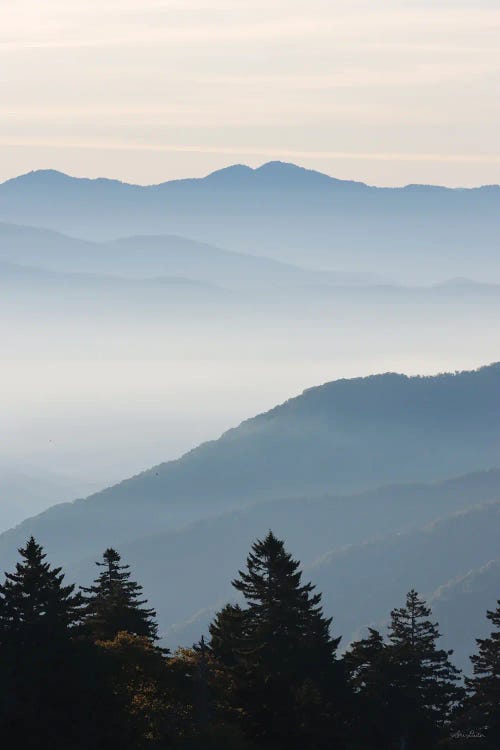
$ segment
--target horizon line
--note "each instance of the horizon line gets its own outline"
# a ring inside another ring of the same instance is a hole
[[[303,166],[295,162],[290,162],[278,159],[272,159],[254,167],[241,162],[236,162],[202,175],[167,179],[163,181],[150,183],[129,182],[123,179],[103,176],[91,177],[74,174],[50,167],[33,169],[26,172],[19,173],[0,181],[0,187],[20,179],[41,173],[51,173],[74,180],[88,181],[93,182],[104,181],[121,184],[125,186],[141,188],[152,188],[178,182],[197,181],[202,181],[218,174],[237,168],[241,168],[253,172],[257,172],[266,167],[273,165],[280,165],[284,167],[293,167],[298,170],[323,176],[337,183],[355,184],[360,186],[382,190],[394,190],[415,187],[433,188],[454,191],[477,190],[485,188],[500,188],[500,183],[484,183],[472,186],[451,186],[442,184],[413,182],[395,185],[378,185],[360,180],[340,178],[323,171]]]

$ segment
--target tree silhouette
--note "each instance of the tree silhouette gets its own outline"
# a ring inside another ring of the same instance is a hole
[[[95,640],[112,640],[122,631],[156,640],[158,636],[158,627],[155,621],[156,613],[154,609],[143,607],[148,602],[142,597],[142,586],[130,579],[129,565],[120,564],[121,557],[113,548],[107,548],[103,555],[103,561],[95,564],[102,569],[98,577],[90,587],[81,587],[84,593],[85,613],[85,624]]]
[[[313,584],[301,582],[300,564],[285,550],[284,543],[269,532],[265,539],[254,542],[245,569],[232,584],[246,599],[246,608],[242,611],[243,627],[234,640],[234,628],[229,629],[234,642],[236,665],[234,670],[236,699],[243,708],[245,725],[249,736],[260,742],[271,744],[275,747],[296,747],[305,743],[310,748],[320,746],[326,724],[330,722],[340,673],[334,656],[340,639],[330,637],[331,620],[324,617],[321,606],[321,594],[315,593]],[[227,626],[228,617],[239,618],[237,610],[226,611],[225,620]],[[219,615],[217,636],[221,633],[221,619]],[[221,653],[224,647],[220,642],[215,646]]]
[[[0,587],[0,636],[3,640],[14,639],[18,645],[32,645],[54,641],[64,636],[69,637],[71,629],[76,627],[81,619],[82,596],[78,593],[74,593],[75,585],[64,586],[61,568],[52,568],[45,560],[46,556],[41,546],[31,537],[24,548],[19,549],[22,561],[16,564],[15,572],[6,574],[4,583]]]
[[[24,548],[18,549],[22,560],[16,564],[15,572],[6,574],[5,581],[0,587],[0,731],[3,737],[14,737],[16,745],[26,749],[46,747],[55,750],[70,748],[106,747],[105,724],[101,719],[106,707],[106,700],[101,691],[104,681],[94,647],[82,640],[80,627],[82,598],[72,585],[64,585],[61,568],[51,568],[46,561],[42,547],[31,537]]]
[[[369,627],[367,637],[351,644],[350,648],[344,656],[344,661],[348,678],[353,689],[353,734],[359,738],[363,745],[378,750],[385,750],[398,740],[398,732],[391,719],[392,711],[398,697],[394,684],[394,668],[389,649],[379,631]]]
[[[457,686],[460,673],[448,659],[452,652],[437,648],[437,641],[440,636],[438,625],[430,621],[431,611],[414,589],[407,594],[405,607],[392,610],[389,631],[389,646],[392,663],[392,675],[396,698],[391,716],[397,721],[402,742],[410,750],[432,742],[440,735],[450,718],[451,712],[463,695],[463,690]]]

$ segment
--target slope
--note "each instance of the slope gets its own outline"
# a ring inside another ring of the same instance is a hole
[[[365,273],[318,272],[254,255],[232,252],[204,243],[173,235],[151,235],[124,237],[105,243],[82,240],[53,231],[36,227],[2,223],[0,227],[0,259],[9,263],[40,268],[57,272],[103,275],[141,279],[161,277],[185,277],[207,283],[241,289],[275,288],[279,286],[294,288],[307,285],[363,285],[381,283],[382,277]]]
[[[10,537],[0,536],[0,551],[33,533],[58,552],[62,545],[85,554],[91,539],[98,545],[119,542],[261,500],[356,491],[394,481],[427,481],[478,469],[488,469],[497,465],[500,445],[500,365],[493,365],[474,371],[428,377],[413,377],[391,374],[336,381],[307,390],[303,394],[226,432],[217,440],[202,445],[177,460],[162,464],[83,500],[54,507],[38,517],[25,521]]]
[[[346,637],[362,624],[384,616],[414,580],[423,583],[416,557],[423,547],[430,557],[425,569],[432,570],[424,591],[431,592],[444,581],[488,559],[498,525],[494,509],[488,514],[483,508],[448,519],[449,515],[500,497],[500,474],[498,470],[430,484],[393,485],[357,495],[306,499],[288,499],[258,504],[246,509],[199,521],[180,530],[161,533],[121,545],[120,550],[145,584],[148,595],[157,608],[163,631],[167,633],[174,624],[187,621],[200,610],[213,611],[214,607],[236,596],[230,582],[242,565],[252,542],[271,528],[286,540],[287,546],[306,567],[308,573],[325,593],[328,612],[335,615]],[[471,532],[492,522],[485,542],[474,542],[469,555],[459,559],[458,539],[470,521]],[[73,579],[87,581],[94,573],[93,559],[71,564],[70,573]],[[450,534],[449,547],[443,547],[443,554],[450,557],[449,569],[439,571],[437,546]],[[413,530],[442,516],[448,520],[423,531]],[[181,644],[189,645],[183,633],[178,632]],[[380,594],[380,608],[376,607],[376,594]],[[397,565],[401,554],[401,570]]]

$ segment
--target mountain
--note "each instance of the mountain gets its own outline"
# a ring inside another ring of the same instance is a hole
[[[122,551],[147,583],[151,598],[159,602],[158,611],[169,645],[189,645],[205,633],[216,609],[226,602],[239,599],[229,584],[236,571],[241,568],[252,540],[264,534],[268,526],[280,530],[289,547],[304,563],[305,577],[313,582],[322,593],[325,612],[334,618],[335,633],[343,633],[343,647],[362,634],[369,625],[384,629],[391,609],[401,604],[408,590],[414,587],[428,599],[444,636],[443,645],[455,651],[454,661],[467,671],[470,667],[468,657],[474,647],[476,638],[487,633],[486,609],[494,607],[500,588],[500,552],[497,545],[500,528],[500,500],[480,504],[485,497],[500,497],[500,472],[496,471],[429,485],[395,486],[349,498],[325,498],[321,500],[268,504],[196,524],[184,530],[156,536],[125,545]],[[71,568],[72,577],[87,579],[92,576],[89,560]],[[175,569],[182,572],[172,581],[160,571]],[[438,519],[422,527],[417,526],[427,517]],[[329,544],[333,551],[322,554]]]
[[[158,466],[82,500],[54,507],[0,537],[0,560],[33,532],[55,556],[64,558],[69,551],[77,559],[106,544],[118,544],[230,509],[280,497],[299,497],[354,492],[391,482],[433,480],[477,469],[488,469],[498,464],[500,440],[499,400],[500,368],[498,364],[467,372],[419,378],[390,374],[336,381],[310,389],[297,397],[226,432],[217,440],[203,444],[179,459]]]
[[[169,235],[124,237],[108,242],[94,242],[82,240],[46,229],[2,223],[0,227],[0,260],[7,263],[44,269],[51,272],[109,276],[141,280],[170,277],[180,277],[203,283],[237,289],[274,289],[281,287],[294,289],[307,286],[346,285],[373,285],[387,282],[383,277],[365,273],[319,272],[257,256],[233,252],[182,237]]]
[[[392,608],[401,604],[408,589],[415,588],[429,600],[441,627],[447,647],[458,649],[456,659],[461,666],[467,666],[467,657],[474,645],[474,637],[482,632],[481,623],[485,615],[485,607],[477,603],[474,607],[466,606],[464,597],[457,601],[457,580],[468,578],[472,592],[479,592],[478,581],[471,582],[471,573],[493,562],[500,563],[498,540],[500,533],[500,492],[496,501],[453,514],[420,529],[415,529],[335,551],[307,571],[323,594],[326,611],[337,613],[336,627],[350,638],[364,626],[373,625],[383,626]],[[363,592],[361,597],[352,595],[357,590]],[[496,597],[488,603],[492,607],[498,596],[498,588]]]
[[[470,304],[477,304],[479,317],[497,313],[500,305],[500,285],[481,283],[466,279],[457,279],[426,287],[394,285],[373,274],[332,272],[319,272],[259,257],[230,252],[179,237],[165,236],[130,237],[104,243],[82,241],[47,230],[0,224],[0,275],[1,305],[13,300],[22,305],[25,314],[30,306],[40,310],[64,304],[62,319],[67,320],[69,311],[90,303],[95,313],[98,306],[114,316],[176,304],[191,305],[194,314],[197,304],[223,306],[210,308],[213,315],[225,315],[225,304],[232,303],[234,311],[241,310],[246,319],[256,303],[267,305],[267,315],[285,314],[291,319],[306,319],[315,308],[319,316],[347,314],[352,319],[363,310],[369,311],[372,322],[393,310],[412,311],[422,320],[447,303],[447,316],[457,319],[464,315],[471,321]]]
[[[229,582],[242,566],[252,542],[271,528],[286,540],[287,546],[306,568],[307,573],[325,594],[326,612],[332,614],[347,639],[363,624],[383,618],[413,583],[422,584],[425,593],[431,593],[443,583],[489,559],[497,530],[498,504],[489,506],[493,498],[500,498],[500,471],[496,470],[429,484],[392,485],[356,495],[275,500],[202,520],[177,530],[167,531],[136,539],[119,546],[123,555],[146,586],[147,595],[155,603],[164,633],[173,637],[173,624],[185,623],[175,631],[178,640],[170,645],[189,645],[190,621],[194,622],[200,636],[214,609],[236,595]],[[71,579],[87,582],[94,574],[94,557],[72,562],[68,571]],[[488,525],[486,540],[472,542],[469,554],[460,556],[460,545],[469,525],[472,533]],[[423,571],[419,571],[418,555],[421,551],[430,557]],[[440,554],[449,556],[449,567],[439,565]],[[422,530],[421,526],[440,518],[447,519]]]
[[[491,622],[486,618],[486,611],[495,609],[500,596],[500,555],[496,554],[495,558],[478,568],[469,571],[466,575],[457,578],[440,587],[433,595],[431,602],[436,619],[439,621],[442,632],[451,634],[448,641],[454,649],[454,658],[466,671],[471,672],[469,656],[478,650],[474,639],[488,637],[492,630]]]
[[[181,640],[204,628],[214,608],[234,595],[229,582],[243,562],[252,540],[272,527],[306,566],[306,573],[324,594],[325,607],[347,642],[367,624],[383,624],[391,608],[398,605],[406,590],[414,586],[429,598],[447,623],[448,645],[457,646],[462,663],[484,611],[464,615],[467,625],[454,626],[452,614],[466,599],[458,581],[477,578],[480,592],[484,567],[498,559],[500,523],[500,469],[475,472],[454,480],[436,481],[439,477],[498,464],[500,364],[473,371],[427,377],[410,377],[392,374],[336,381],[311,389],[186,454],[181,459],[161,465],[83,500],[57,505],[0,535],[0,568],[11,568],[18,548],[32,533],[45,547],[53,563],[64,564],[71,579],[85,584],[93,574],[93,562],[107,545],[118,547],[158,610],[162,632]],[[429,482],[413,484],[421,476]],[[482,600],[491,593],[491,583]]]
[[[256,169],[237,165],[199,179],[176,180],[153,186],[128,185],[114,180],[77,179],[49,170],[22,175],[0,185],[0,220],[39,226],[91,239],[114,239],[126,235],[180,235],[237,251],[269,257],[308,267],[355,272],[362,268],[365,272],[393,276],[397,268],[398,279],[407,283],[430,283],[458,275],[500,282],[500,262],[496,250],[500,219],[500,186],[489,186],[473,189],[449,189],[432,186],[409,185],[403,188],[376,188],[362,183],[338,180],[323,174],[280,162],[271,162]]]

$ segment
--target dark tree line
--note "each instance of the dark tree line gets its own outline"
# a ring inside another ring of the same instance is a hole
[[[263,540],[257,540],[233,583],[244,604],[228,604],[218,612],[210,626],[210,639],[172,654],[159,646],[156,614],[114,549],[105,550],[95,583],[78,591],[66,583],[60,568],[51,568],[40,545],[32,537],[20,551],[20,560],[0,587],[0,737],[21,749],[82,750],[138,750],[176,748],[271,750],[425,750],[475,747],[490,750],[500,749],[500,600],[496,610],[486,613],[493,627],[491,637],[478,640],[478,651],[472,658],[473,676],[464,680],[450,660],[451,653],[438,647],[439,631],[424,600],[412,589],[402,607],[392,610],[386,638],[374,628],[339,655],[340,637],[332,636],[332,621],[323,614],[320,594],[302,580],[299,563],[286,551],[284,544],[270,532]]]

